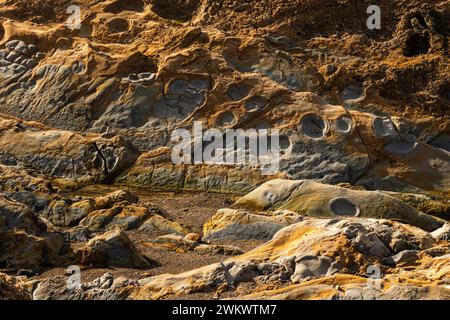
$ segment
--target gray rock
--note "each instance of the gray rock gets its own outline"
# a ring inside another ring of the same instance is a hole
[[[121,277],[115,278],[110,273],[106,273],[102,277],[98,278],[91,282],[82,284],[79,288],[71,288],[66,284],[70,283],[70,278],[64,276],[52,277],[39,282],[33,292],[33,299],[36,300],[122,300],[127,298],[129,291],[123,289],[126,287],[133,286],[138,286],[137,281]]]
[[[6,60],[7,60],[11,62],[13,62],[19,57],[19,53],[15,51],[12,51],[7,55]]]
[[[408,263],[412,263],[418,260],[419,259],[418,255],[417,255],[419,251],[415,250],[404,250],[392,257],[395,263],[398,264]]]
[[[32,59],[28,59],[24,61],[24,64],[27,68],[32,69],[37,66],[37,64],[36,60]]]
[[[31,44],[29,44],[28,47],[29,53],[33,54],[34,53],[37,51],[37,47],[35,45]]]
[[[17,43],[18,45],[20,41],[18,40],[12,40],[8,42],[7,42],[5,46],[7,48],[13,50],[17,45]]]
[[[11,65],[11,62],[7,60],[1,59],[0,60],[0,67],[7,67]]]
[[[440,228],[432,232],[431,235],[436,239],[446,241],[450,241],[450,223],[448,222],[445,224]]]
[[[22,54],[26,55],[30,52],[29,51],[28,47],[26,43],[22,41],[19,41],[19,42],[14,49],[16,51]]]
[[[7,54],[8,56],[9,51],[5,49],[1,50],[0,51],[0,59],[6,58]]]
[[[44,58],[45,57],[45,53],[41,52],[37,52],[35,56],[36,56],[36,59],[40,60]]]
[[[309,277],[318,277],[335,273],[337,269],[333,263],[334,262],[331,258],[324,256],[320,256],[306,255],[300,257],[296,259],[295,264],[296,262],[295,271],[291,278],[292,282],[296,282]]]

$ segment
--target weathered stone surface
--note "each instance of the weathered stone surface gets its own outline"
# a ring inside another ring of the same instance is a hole
[[[425,286],[436,288],[432,296],[446,298],[446,285],[448,274],[448,247],[435,256],[424,253],[436,245],[435,240],[427,233],[417,228],[386,220],[351,218],[341,220],[329,219],[305,218],[305,220],[284,228],[277,233],[272,240],[261,246],[238,257],[219,263],[176,275],[161,275],[141,280],[140,285],[132,294],[132,298],[156,298],[168,295],[210,291],[221,286],[229,286],[235,282],[250,281],[258,281],[263,282],[279,280],[297,282],[308,285],[308,279],[317,278],[313,283],[326,284],[337,279],[339,284],[344,286],[352,281],[355,287],[361,282],[363,291],[365,282],[367,287],[368,279],[354,276],[360,274],[367,274],[370,266],[377,265],[384,269],[383,260],[406,250],[416,250],[422,252],[414,268],[407,270],[408,276],[397,270],[382,280],[392,284],[403,280],[398,290],[403,290],[405,285],[413,294],[399,295],[398,299],[407,299],[413,297],[432,297],[421,287]],[[299,298],[335,297],[335,293],[330,294],[328,287],[320,285],[300,294]],[[394,294],[389,291],[375,293],[380,297]],[[419,287],[414,283],[415,279],[421,279],[424,285]],[[255,294],[255,297],[263,297],[265,293]],[[336,298],[348,298],[337,293]],[[292,287],[294,295],[298,287]],[[369,296],[358,296],[359,300]],[[325,276],[337,274],[331,278]],[[285,299],[292,298],[286,294]]]
[[[59,255],[63,248],[64,240],[63,236],[60,234],[48,232],[45,223],[40,220],[27,206],[11,200],[0,193],[0,263],[10,268],[15,268],[38,269],[43,263],[51,265],[56,265],[60,263],[60,259]]]
[[[0,300],[31,300],[30,288],[27,287],[24,281],[18,278],[12,277],[7,275],[3,273],[0,273]]]
[[[210,240],[243,239],[259,239],[268,240],[272,238],[275,233],[284,227],[302,220],[302,216],[288,210],[275,212],[269,215],[257,214],[253,214],[244,210],[221,209],[205,224],[203,229],[204,235],[203,240],[207,241]]]
[[[85,136],[67,131],[57,130],[30,122],[25,124],[11,118],[1,118],[0,123],[0,162],[9,165],[18,165],[26,167],[47,175],[87,182],[111,180],[130,165],[137,158],[137,151],[128,143],[119,137],[108,140],[95,135]],[[16,127],[20,125],[23,129]]]
[[[187,235],[191,232],[188,229],[175,221],[172,221],[156,213],[154,213],[146,220],[142,224],[139,228],[140,231],[151,232],[156,230],[171,233],[175,233],[181,235]]]
[[[138,196],[126,190],[118,190],[103,196],[102,196],[95,198],[95,205],[96,209],[106,209],[110,208],[115,204],[119,202],[127,202],[131,204],[134,204],[138,202]]]
[[[266,183],[237,201],[233,206],[254,208],[259,210],[274,209],[287,209],[307,216],[338,217],[354,216],[358,217],[392,219],[402,220],[428,231],[432,231],[443,225],[444,221],[418,211],[400,200],[377,191],[371,191],[353,190],[336,186],[327,185],[312,181],[304,180],[293,181],[289,180],[273,180]]]
[[[370,30],[368,3],[356,0],[337,1],[263,0],[258,1],[212,0],[79,0],[81,24],[73,29],[67,15],[68,1],[0,0],[0,239],[0,268],[34,279],[28,284],[36,299],[93,299],[162,298],[193,293],[216,298],[225,290],[236,290],[231,297],[299,299],[440,299],[448,297],[449,277],[450,139],[448,53],[450,15],[447,0],[379,0],[383,27]],[[88,276],[100,276],[111,260],[125,267],[110,270],[142,281],[106,275],[69,292],[60,270],[83,259],[95,267],[87,269]],[[215,139],[185,143],[184,164],[175,159],[179,140],[172,136],[176,129],[192,135],[199,122]],[[149,277],[145,270],[127,270],[126,264],[141,264],[131,240],[139,242],[139,250],[161,261]],[[251,138],[269,129],[271,154],[259,154],[255,162]],[[0,290],[23,294],[21,279],[0,277]],[[228,142],[218,146],[229,129],[239,130],[235,141],[245,140],[245,147]],[[245,153],[245,162],[220,158],[220,150],[235,156]],[[214,148],[215,161],[209,161],[198,152]],[[382,284],[367,285],[373,274],[382,273]],[[245,195],[228,210],[234,195],[215,195],[211,192]],[[192,194],[199,191],[208,191],[208,198]],[[223,255],[241,255],[224,260]]]
[[[94,210],[95,203],[92,199],[88,199],[72,203],[68,203],[67,199],[56,199],[49,203],[49,204],[42,215],[55,226],[68,227],[76,225],[89,214]]]
[[[75,253],[80,255],[80,264],[99,267],[117,267],[140,268],[144,268],[149,267],[149,263],[138,253],[133,243],[129,239],[124,231],[118,227],[116,227],[92,239],[82,248],[75,250]]]
[[[68,278],[63,276],[56,277],[47,279],[39,283],[33,293],[33,299],[36,300],[120,300],[126,298],[136,282],[128,279],[114,278],[111,274],[107,273],[100,277],[89,283],[85,283],[81,284],[80,288],[68,288]]]

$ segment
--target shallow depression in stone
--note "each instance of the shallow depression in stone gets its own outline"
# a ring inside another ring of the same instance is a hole
[[[307,136],[313,138],[321,138],[325,135],[327,127],[325,121],[319,116],[315,114],[308,114],[301,119],[301,132]]]
[[[358,215],[360,211],[357,205],[356,205],[346,198],[335,198],[330,201],[329,205],[331,210],[335,215],[346,216],[356,216]]]

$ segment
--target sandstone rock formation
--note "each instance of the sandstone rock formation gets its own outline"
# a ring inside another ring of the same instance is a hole
[[[449,36],[450,8],[446,0],[377,0],[382,13],[381,28],[368,29],[366,1],[295,0],[221,1],[209,0],[79,0],[74,3],[63,0],[0,0],[0,299],[161,299],[165,298],[322,299],[448,299],[450,282],[450,117]],[[76,288],[68,288],[66,269],[79,266],[83,276]],[[79,21],[68,13],[69,5],[79,9]],[[258,140],[257,151],[251,142],[265,133],[267,141]],[[191,138],[180,142],[180,131]]]
[[[149,266],[148,262],[138,254],[133,244],[126,235],[118,226],[92,239],[83,247],[75,251],[75,254],[81,254],[80,264],[85,265],[100,267],[108,266],[115,267],[144,268]]]

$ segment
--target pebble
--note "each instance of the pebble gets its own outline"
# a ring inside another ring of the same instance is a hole
[[[8,61],[13,62],[19,57],[19,54],[15,51],[11,51],[6,58]]]
[[[1,50],[0,51],[0,59],[3,58],[4,58],[8,55],[9,51],[5,49]]]
[[[0,59],[0,67],[6,67],[11,65],[11,62],[3,59]]]
[[[12,40],[8,42],[7,42],[5,46],[7,48],[12,50],[16,47],[19,42],[19,40]]]
[[[32,69],[37,66],[37,62],[33,59],[28,59],[26,60],[25,60],[23,64],[27,67],[27,68]]]
[[[27,46],[29,47],[28,48],[29,52],[33,54],[34,53],[37,51],[37,47],[35,45],[31,44]]]
[[[29,52],[28,47],[26,43],[22,41],[20,41],[16,46],[14,50],[20,53],[27,55]]]
[[[36,59],[40,60],[44,58],[45,56],[46,55],[42,52],[37,52],[36,55]]]

